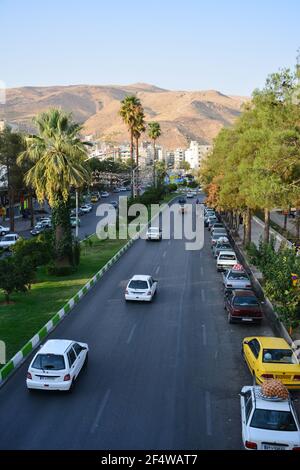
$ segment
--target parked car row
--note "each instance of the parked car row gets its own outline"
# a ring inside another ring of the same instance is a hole
[[[264,337],[255,336],[245,338],[242,343],[242,356],[249,369],[255,385],[243,387],[240,396],[243,446],[248,450],[300,450],[300,425],[291,395],[287,392],[286,398],[264,396],[261,385],[266,381],[273,380],[281,382],[288,390],[300,390],[300,355],[282,338]],[[243,266],[239,263],[226,229],[220,221],[217,213],[211,209],[205,207],[205,225],[211,233],[211,246],[213,256],[217,263],[217,270],[222,272],[222,282],[224,290],[224,306],[229,323],[260,323],[263,319],[263,310],[262,305],[253,289],[250,278]]]

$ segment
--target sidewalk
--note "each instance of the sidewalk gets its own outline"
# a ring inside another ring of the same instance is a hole
[[[281,227],[284,228],[284,215],[280,212],[276,211],[272,211],[270,215],[272,221],[274,222]],[[292,235],[296,237],[297,235],[297,231],[295,226],[293,222],[295,220],[290,217],[288,217],[287,222],[287,229]]]
[[[264,234],[264,228],[265,224],[258,218],[253,216],[252,221],[252,229],[251,233],[252,241],[258,248],[260,240],[263,236]],[[283,242],[287,244],[290,248],[292,245],[290,242],[277,232],[274,229],[270,228],[270,235],[274,237],[275,239],[275,250],[279,250],[280,246]],[[242,241],[243,239],[243,225],[240,225],[239,231],[239,235],[241,239]]]

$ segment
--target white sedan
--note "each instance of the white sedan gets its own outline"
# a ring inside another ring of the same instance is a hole
[[[242,390],[240,396],[242,427],[242,438],[245,449],[250,450],[271,450],[275,451],[294,450],[300,450],[300,427],[296,412],[291,399],[266,398],[262,394],[260,386],[245,386]]]
[[[92,211],[93,207],[93,206],[89,204],[85,204],[85,205],[80,206],[81,211],[84,213],[88,213]]]
[[[28,389],[51,390],[69,391],[73,389],[76,380],[83,366],[87,363],[88,357],[88,344],[69,340],[56,339],[54,340],[48,340],[35,355],[28,369],[26,383]]]
[[[153,276],[147,275],[134,275],[128,283],[125,292],[125,301],[143,301],[152,302],[153,298],[157,291],[158,282],[151,277]]]
[[[147,230],[146,236],[147,240],[155,240],[160,241],[162,238],[162,231],[158,228],[160,227],[149,227],[148,232]]]
[[[18,234],[12,233],[4,236],[0,241],[0,248],[5,249],[7,249],[14,245],[18,240],[20,238]]]
[[[0,236],[2,236],[6,234],[10,231],[10,228],[9,227],[5,227],[1,225],[0,226]]]

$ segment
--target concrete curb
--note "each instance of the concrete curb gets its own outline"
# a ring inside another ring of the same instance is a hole
[[[233,237],[227,224],[223,218],[222,219],[224,224],[229,234],[230,239],[234,246],[234,248],[237,253],[238,257],[242,262],[248,273],[251,279],[254,289],[260,300],[264,300],[264,313],[272,328],[277,335],[284,338],[292,346],[293,341],[288,332],[283,324],[280,320],[272,304],[268,298],[265,294],[262,286],[259,280],[253,271],[253,270],[246,257],[244,252],[237,243],[237,241]]]
[[[134,238],[130,239],[128,243],[123,246],[83,287],[46,323],[21,349],[0,369],[0,387],[19,366],[25,361],[27,357],[55,328],[71,311],[74,307],[85,295],[103,276],[120,258],[133,244],[139,237],[138,233]],[[165,204],[167,206],[179,197],[177,196]],[[160,214],[157,214],[149,221],[148,226],[156,217]],[[148,229],[146,226],[144,230]]]

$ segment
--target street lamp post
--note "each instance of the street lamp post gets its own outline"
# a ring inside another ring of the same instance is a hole
[[[79,209],[79,203],[78,190],[77,187],[75,191],[76,193],[76,225],[75,232],[76,238],[78,238],[79,232],[79,219],[78,215]]]

